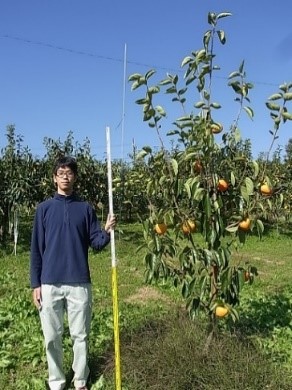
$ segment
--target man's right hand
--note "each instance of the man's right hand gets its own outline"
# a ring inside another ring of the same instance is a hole
[[[109,234],[112,229],[113,231],[116,225],[116,217],[117,216],[113,215],[108,214],[107,219],[105,226],[105,229],[108,234]]]
[[[39,311],[41,308],[41,303],[42,299],[41,292],[41,287],[38,287],[33,289],[33,302],[34,304],[37,308]]]

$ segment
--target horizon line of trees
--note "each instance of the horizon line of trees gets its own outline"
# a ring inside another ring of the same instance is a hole
[[[69,155],[77,159],[79,169],[78,178],[76,185],[76,192],[94,206],[102,222],[108,211],[108,196],[107,161],[98,160],[92,155],[90,141],[87,137],[82,144],[75,142],[73,132],[69,131],[64,141],[47,137],[43,140],[47,153],[41,158],[33,155],[28,146],[23,146],[23,136],[16,134],[15,125],[9,125],[6,132],[7,144],[0,152],[0,239],[1,247],[5,247],[9,242],[14,241],[15,253],[18,239],[19,227],[19,220],[24,216],[32,216],[38,203],[52,196],[56,190],[52,178],[54,162],[60,156]],[[119,159],[112,161],[113,191],[114,209],[120,220],[129,222],[138,221],[141,215],[149,215],[149,200],[143,195],[143,187],[149,174],[147,160],[141,158],[141,152],[133,148],[133,152],[129,154],[130,162],[126,162]],[[282,212],[273,210],[267,214],[267,220],[273,222],[281,218],[286,220],[290,215],[292,203],[292,137],[285,146],[283,156],[283,148],[279,147],[273,153],[269,162],[265,153],[260,153],[255,160],[260,164],[267,163],[269,174],[273,181],[274,191],[282,191],[284,198]],[[238,142],[236,153],[243,158],[252,159],[252,145],[250,139]],[[179,152],[179,146],[174,146],[167,152],[171,158]]]

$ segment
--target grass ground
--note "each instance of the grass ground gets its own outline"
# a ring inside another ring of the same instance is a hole
[[[121,365],[123,390],[161,389],[176,390],[237,390],[258,390],[262,389],[281,390],[291,389],[291,376],[292,354],[290,346],[292,341],[291,322],[291,291],[292,272],[290,236],[271,233],[260,241],[257,237],[250,237],[246,244],[234,257],[235,262],[249,261],[258,268],[259,274],[254,284],[244,289],[239,309],[240,321],[236,326],[228,329],[223,326],[207,355],[202,354],[206,337],[206,325],[203,320],[190,321],[177,291],[168,285],[148,286],[144,285],[144,271],[141,253],[136,253],[136,247],[141,243],[142,237],[139,225],[122,226],[123,232],[116,232],[116,246],[118,265],[118,283]],[[31,302],[28,271],[29,265],[29,253],[24,250],[18,255],[3,255],[0,261],[0,388],[15,389],[45,389],[46,364],[38,316]],[[90,253],[90,259],[94,296],[94,312],[90,343],[91,389],[114,390],[114,361],[110,248],[99,254]],[[64,363],[68,378],[68,389],[71,377],[70,366],[72,358],[69,332],[66,326],[64,338]]]

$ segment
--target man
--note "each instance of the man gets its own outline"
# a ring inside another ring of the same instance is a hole
[[[57,189],[54,197],[39,204],[36,211],[32,233],[30,269],[31,286],[33,290],[33,300],[40,313],[41,323],[45,341],[49,376],[49,386],[51,390],[62,390],[65,386],[65,377],[62,366],[63,354],[62,341],[64,312],[67,311],[69,329],[73,344],[73,357],[74,384],[76,389],[85,390],[89,373],[88,362],[88,340],[91,317],[91,287],[90,272],[88,262],[88,251],[89,247],[99,250],[103,249],[110,241],[110,232],[115,226],[115,216],[108,216],[104,229],[102,229],[93,209],[88,203],[83,201],[74,193],[73,189],[77,176],[77,163],[72,157],[63,157],[56,162],[53,174],[53,179]]]

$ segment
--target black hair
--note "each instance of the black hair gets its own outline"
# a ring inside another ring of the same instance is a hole
[[[55,176],[59,168],[62,168],[67,167],[71,169],[75,176],[77,175],[77,171],[78,171],[77,167],[77,163],[75,159],[74,158],[69,156],[64,156],[66,157],[62,157],[56,160],[53,172]]]

